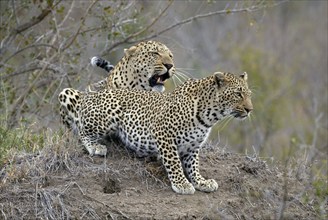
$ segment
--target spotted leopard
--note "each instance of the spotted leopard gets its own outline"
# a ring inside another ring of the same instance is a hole
[[[101,91],[87,94],[81,98],[81,108],[76,111],[75,123],[79,125],[79,135],[83,144],[91,155],[106,155],[108,148],[98,142],[108,135],[114,134],[118,136],[127,147],[134,151],[140,156],[159,155],[166,170],[173,190],[178,193],[185,194],[193,194],[195,190],[210,192],[217,190],[218,185],[214,179],[206,179],[199,174],[199,149],[206,140],[209,133],[214,124],[226,117],[245,118],[249,115],[253,108],[251,100],[251,92],[248,88],[247,74],[236,75],[229,73],[216,72],[212,75],[203,79],[190,80],[178,87],[172,92],[163,94],[156,92],[136,90],[120,89],[115,90],[105,89]],[[62,106],[68,107],[80,92],[71,88],[67,88],[60,93],[59,100]],[[71,108],[76,107],[72,104]]]
[[[113,67],[107,66],[110,71],[109,76],[103,80],[90,86],[88,92],[95,92],[107,88],[116,89],[120,88],[135,89],[163,92],[165,89],[164,82],[175,74],[175,67],[172,54],[165,44],[155,41],[148,41],[146,42],[142,42],[125,50],[125,53],[122,59]],[[67,127],[77,133],[78,128],[74,121],[75,118],[80,107],[80,102],[79,100],[86,92],[80,92],[74,95],[74,99],[71,100],[71,103],[64,106],[60,105],[60,113],[62,121]],[[91,61],[92,64],[97,66],[101,65],[97,59],[94,57]],[[105,68],[105,66],[110,64],[103,64],[102,68]]]

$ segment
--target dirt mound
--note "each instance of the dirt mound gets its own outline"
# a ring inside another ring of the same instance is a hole
[[[318,219],[319,214],[315,208],[315,200],[304,200],[304,195],[310,196],[313,189],[290,173],[283,172],[283,169],[276,166],[269,167],[266,163],[258,158],[226,152],[219,148],[204,149],[200,158],[201,173],[208,178],[213,178],[217,180],[219,187],[218,191],[211,193],[205,193],[196,191],[194,195],[178,195],[172,191],[165,171],[160,162],[152,160],[135,158],[128,152],[117,146],[111,147],[109,155],[105,158],[87,156],[78,144],[66,140],[52,145],[44,149],[38,154],[15,154],[0,171],[0,219],[7,219]]]

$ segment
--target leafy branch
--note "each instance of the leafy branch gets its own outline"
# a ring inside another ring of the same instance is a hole
[[[59,49],[54,46],[49,44],[33,44],[35,45],[30,45],[17,51],[4,60],[1,64],[0,62],[0,67],[1,67],[6,63],[12,58],[19,54],[20,53],[26,50],[31,48],[42,47],[46,47],[54,49],[55,51]]]
[[[171,5],[172,5],[173,1],[171,0],[169,3],[159,15],[147,26],[141,30],[135,33],[131,34],[122,40],[113,44],[111,47],[109,47],[108,51],[110,51],[117,47],[118,46],[125,43],[128,43],[130,39],[134,38],[144,33],[150,29],[164,14]]]
[[[64,46],[61,50],[65,50],[70,47],[75,40],[77,36],[78,36],[85,21],[87,17],[87,15],[95,4],[100,0],[94,0],[90,5],[86,11],[80,23],[80,25],[78,29],[71,39],[71,41]]]
[[[44,9],[41,12],[38,16],[32,18],[31,20],[24,23],[13,29],[12,30],[6,38],[1,42],[0,49],[0,54],[4,52],[3,49],[15,36],[27,30],[36,25],[42,21],[50,14],[54,7],[55,7],[63,0],[59,0],[56,4],[53,5],[51,1],[48,1],[48,6]],[[15,9],[14,12],[15,14]]]
[[[265,8],[278,6],[279,5],[287,1],[288,0],[284,0],[270,5],[263,5],[259,4],[248,7],[236,9],[225,9],[208,13],[196,15],[175,23],[151,35],[131,41],[129,41],[129,40],[139,36],[139,35],[143,33],[156,23],[157,20],[163,15],[170,5],[171,5],[172,1],[168,4],[168,5],[152,23],[144,30],[138,32],[130,35],[124,39],[120,41],[115,43],[110,47],[109,47],[108,51],[112,50],[118,46],[124,43],[128,43],[133,44],[142,41],[148,40],[159,36],[173,29],[196,20],[205,18],[218,15],[225,15],[245,12],[249,12],[248,13],[257,11],[261,10]]]

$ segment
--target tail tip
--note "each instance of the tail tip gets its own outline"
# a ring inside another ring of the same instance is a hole
[[[94,67],[99,65],[99,63],[100,59],[97,57],[95,56],[91,58],[91,65],[94,66]]]

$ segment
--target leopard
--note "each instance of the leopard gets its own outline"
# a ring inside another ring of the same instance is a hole
[[[166,171],[173,191],[180,194],[192,194],[197,190],[205,192],[212,192],[218,190],[218,183],[213,179],[205,179],[199,172],[199,156],[200,150],[206,141],[213,126],[224,118],[231,118],[244,119],[248,117],[253,109],[251,98],[251,91],[248,87],[247,73],[237,74],[226,72],[217,72],[207,77],[199,79],[190,79],[177,87],[172,92],[160,93],[152,91],[121,89],[114,90],[108,89],[86,95],[81,98],[81,107],[77,112],[75,123],[79,125],[79,138],[90,155],[107,155],[107,147],[100,142],[109,135],[117,135],[127,148],[133,151],[139,156],[158,156]],[[79,91],[71,88],[66,88],[59,95],[58,99],[62,106],[73,108],[77,107],[71,101],[79,95]]]
[[[109,76],[99,82],[89,85],[85,91],[80,91],[78,95],[74,96],[72,104],[76,105],[74,109],[69,105],[65,107],[60,106],[60,114],[62,123],[70,130],[72,130],[76,135],[78,132],[78,126],[74,123],[74,119],[78,113],[74,111],[79,109],[80,101],[79,103],[80,97],[90,92],[96,92],[107,88],[114,89],[124,88],[129,89],[135,89],[151,91],[164,92],[165,90],[164,83],[174,75],[176,71],[172,51],[164,44],[157,41],[144,41],[124,50],[124,55],[118,63],[114,67],[107,61],[99,57],[92,57],[91,62],[92,66],[97,66],[106,70],[109,74]]]

